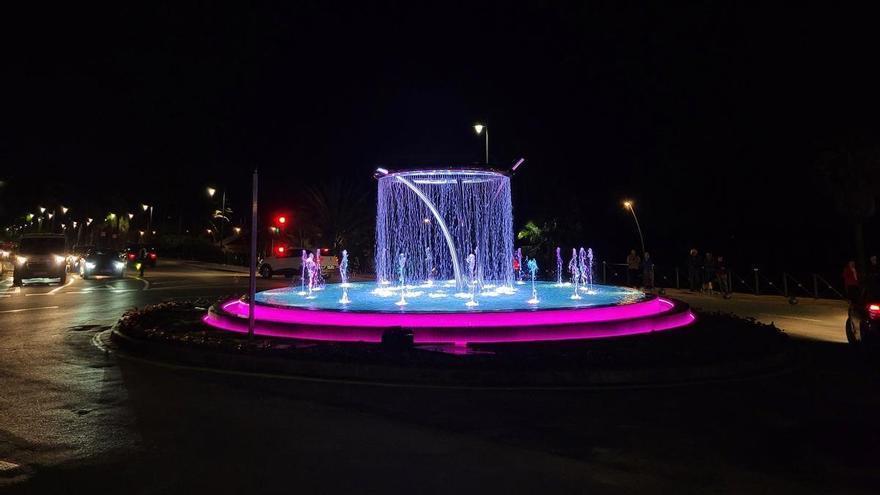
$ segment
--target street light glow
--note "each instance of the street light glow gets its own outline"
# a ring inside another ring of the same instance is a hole
[[[631,209],[633,204],[631,200],[626,200],[624,201],[623,202],[623,206],[626,208]]]
[[[40,211],[41,214],[45,213],[46,209],[46,208],[39,206],[41,207],[38,207]]]
[[[212,197],[215,195],[216,191],[216,189],[211,187],[208,187],[207,190],[208,195],[211,197]]]
[[[475,130],[478,135],[481,134],[485,126],[481,124],[478,123],[473,126]]]
[[[67,213],[69,209],[67,207],[61,206],[62,215]]]
[[[150,208],[150,206],[146,204],[141,204],[143,211],[147,212],[146,211]]]
[[[130,219],[132,219],[134,215],[133,213],[128,213],[129,220]]]

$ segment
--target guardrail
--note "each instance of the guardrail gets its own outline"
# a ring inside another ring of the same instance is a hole
[[[786,272],[773,274],[755,267],[746,272],[731,270],[727,271],[727,286],[731,292],[758,294],[768,294],[781,295],[790,298],[803,297],[845,299],[843,291],[829,282],[822,275],[813,272],[794,274]],[[677,266],[654,265],[654,285],[659,288],[688,288],[687,270]],[[600,276],[603,284],[625,285],[627,263],[617,263],[601,262],[601,271]]]

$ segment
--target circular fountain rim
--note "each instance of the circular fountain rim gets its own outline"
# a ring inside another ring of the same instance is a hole
[[[517,309],[477,309],[469,308],[453,311],[420,311],[409,308],[403,309],[374,310],[350,309],[335,307],[310,307],[269,303],[255,300],[255,305],[288,310],[288,309],[355,314],[361,313],[366,314],[382,314],[397,315],[401,314],[442,316],[454,314],[482,314],[517,313],[532,313],[544,311],[580,311],[585,310],[627,306],[632,304],[645,303],[660,298],[655,294],[649,294],[633,289],[626,289],[642,294],[641,299],[622,303],[614,303],[583,306],[552,306],[524,307]],[[280,290],[290,289],[285,287],[260,291],[257,294]],[[617,287],[596,283],[595,287]],[[243,295],[239,300],[246,303],[248,295]],[[540,283],[549,284],[555,283],[542,280]],[[339,286],[340,284],[334,283],[327,286]]]

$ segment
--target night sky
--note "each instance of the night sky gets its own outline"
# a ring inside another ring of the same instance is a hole
[[[616,2],[528,3],[528,7],[464,5],[435,10],[408,1],[382,6],[332,7],[326,2],[296,2],[249,8],[202,3],[197,7],[120,4],[93,10],[82,3],[67,11],[8,12],[3,21],[3,101],[0,123],[0,215],[3,224],[43,203],[60,202],[105,209],[103,202],[154,203],[159,214],[199,203],[206,184],[227,186],[232,207],[244,213],[251,170],[260,167],[266,209],[296,209],[306,184],[344,175],[375,188],[370,175],[376,166],[465,165],[483,161],[483,141],[470,128],[477,120],[489,125],[491,162],[504,169],[521,156],[528,162],[514,180],[515,222],[577,219],[585,226],[585,242],[607,258],[619,260],[639,242],[631,220],[619,204],[624,197],[634,198],[649,248],[661,263],[680,262],[691,245],[721,253],[738,266],[762,265],[797,271],[836,270],[853,253],[851,227],[835,210],[814,165],[824,151],[855,139],[880,145],[876,15],[837,7],[743,7],[705,2],[684,6],[625,7]],[[880,250],[875,218],[866,225],[869,251]]]

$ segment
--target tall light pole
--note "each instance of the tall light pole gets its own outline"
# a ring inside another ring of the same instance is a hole
[[[634,203],[630,200],[625,200],[622,205],[631,212],[635,222],[640,239],[642,250],[642,256],[645,252],[645,245],[643,235],[639,223],[637,216],[634,210]]]
[[[149,211],[149,215],[148,226],[147,232],[152,232],[153,205],[143,204],[142,203],[142,208],[144,212],[145,212]]]
[[[488,164],[489,162],[489,141],[488,130],[487,126],[478,123],[473,126],[478,136],[482,133],[486,134],[485,135],[485,163]]]

